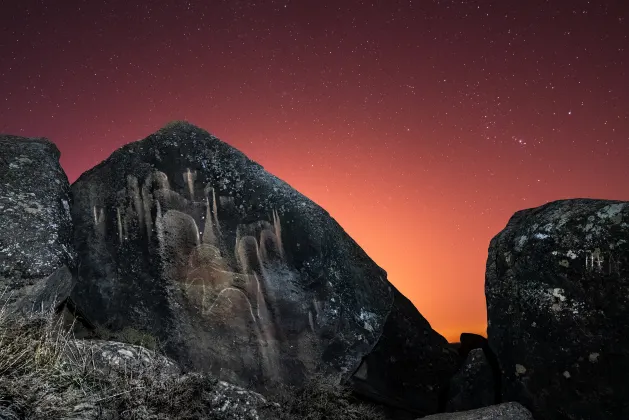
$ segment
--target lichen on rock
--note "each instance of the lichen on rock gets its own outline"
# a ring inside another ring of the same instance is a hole
[[[609,200],[573,199],[552,202],[536,208],[518,211],[509,221],[506,227],[491,240],[487,261],[485,291],[487,300],[489,341],[500,362],[503,371],[502,398],[520,401],[532,410],[535,417],[543,420],[555,418],[560,414],[575,418],[617,419],[629,416],[629,404],[625,397],[629,392],[626,378],[629,373],[629,328],[626,322],[629,316],[629,203]]]
[[[66,298],[72,286],[71,272],[75,264],[75,254],[72,243],[72,222],[70,212],[70,188],[68,180],[59,163],[60,153],[54,144],[43,138],[28,138],[0,134],[0,231],[0,292],[5,302],[11,310],[31,309],[35,306],[48,305]]]

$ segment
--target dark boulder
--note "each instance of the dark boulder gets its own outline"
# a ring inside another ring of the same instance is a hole
[[[492,399],[492,404],[498,404],[502,402],[501,391],[501,370],[496,356],[491,349],[487,338],[477,334],[469,333],[462,333],[460,336],[460,340],[458,348],[460,359],[463,362],[467,361],[469,353],[475,349],[482,349],[484,363],[486,362],[492,375],[492,385],[491,389],[495,392]],[[468,390],[467,392],[476,393],[481,390]]]
[[[75,262],[75,255],[73,250],[70,190],[68,180],[59,163],[60,152],[54,144],[44,138],[28,138],[0,134],[0,305],[6,304],[5,309],[11,313],[43,309],[62,301],[69,295],[72,285],[72,272]]]
[[[379,340],[373,350],[366,356],[351,380],[353,387],[362,394],[369,397],[373,400],[391,407],[411,408],[417,416],[439,412],[440,402],[448,386],[449,380],[456,371],[459,360],[457,352],[450,346],[445,338],[435,333],[426,319],[422,316],[408,299],[395,289],[395,303],[388,317]]]
[[[382,341],[383,330],[388,331],[389,317],[419,319],[417,309],[405,303],[387,280],[386,275],[323,209],[235,149],[205,131],[187,123],[173,123],[141,141],[131,143],[114,152],[107,160],[81,176],[72,187],[75,204],[72,209],[76,232],[75,241],[79,256],[79,281],[71,296],[86,318],[99,328],[115,332],[131,328],[143,336],[151,335],[168,356],[186,369],[211,372],[231,383],[262,389],[278,384],[297,385],[319,373],[339,381],[349,378],[367,354]],[[442,338],[425,323],[409,322],[409,330],[394,331],[389,335],[402,344],[401,333],[407,333],[412,350],[426,355],[426,360],[413,355],[414,363],[435,365],[432,369],[446,377],[451,366],[436,367],[444,358],[432,359]],[[430,384],[443,382],[443,378],[420,378]],[[385,357],[406,358],[410,352]],[[424,396],[420,392],[407,405]]]
[[[450,381],[447,403],[445,409],[446,412],[451,412],[469,410],[480,408],[495,404],[495,393],[494,374],[482,348],[475,348],[468,352],[464,363],[459,370]]]
[[[517,212],[509,221],[505,229],[492,239],[488,255],[485,289],[488,308],[488,342],[498,358],[502,371],[502,392],[504,400],[519,401],[530,409],[537,419],[629,419],[629,322],[629,202],[587,199],[574,199],[551,202],[540,207]]]

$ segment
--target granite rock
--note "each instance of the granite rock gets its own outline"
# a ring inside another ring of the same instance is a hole
[[[60,153],[56,146],[45,138],[29,138],[0,134],[0,299],[6,310],[12,312],[46,308],[61,302],[68,296],[73,284],[72,270],[75,266],[75,253],[73,247],[70,189],[68,180],[59,163]]]
[[[629,202],[587,199],[570,199],[557,201],[515,213],[503,230],[491,240],[487,261],[485,291],[487,300],[489,345],[497,356],[502,372],[502,395],[504,400],[522,402],[538,420],[563,418],[607,420],[629,418],[629,322]]]
[[[399,374],[377,385],[380,393],[388,397],[395,395],[402,384],[410,383],[414,392],[401,397],[402,406],[422,405],[436,412],[434,397],[456,368],[455,356],[448,353],[446,340],[434,331],[413,306],[388,282],[385,271],[378,267],[326,211],[232,147],[207,132],[185,122],[175,122],[142,140],[120,147],[108,159],[82,175],[72,186],[74,202],[75,244],[80,265],[72,299],[88,320],[99,328],[114,332],[129,328],[154,337],[170,358],[187,370],[209,372],[230,383],[262,390],[281,384],[298,386],[320,373],[339,382],[351,377],[368,354],[371,373],[389,367]],[[383,354],[378,348],[400,350],[398,355]],[[412,377],[416,371],[432,372],[431,377]],[[400,351],[408,339],[409,349]],[[396,326],[401,321],[406,329]]]

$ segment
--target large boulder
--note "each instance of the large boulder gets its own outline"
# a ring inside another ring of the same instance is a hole
[[[72,287],[72,273],[75,263],[75,254],[73,250],[72,220],[70,214],[70,188],[68,180],[59,163],[60,152],[54,144],[44,138],[29,138],[0,134],[0,306],[10,313],[25,312],[51,306],[64,300],[69,294]]]
[[[407,356],[416,364],[431,366],[434,376],[421,378],[397,377],[398,380],[437,386],[446,381],[456,366],[441,355],[448,343],[424,322],[419,322],[421,315],[396,292],[382,271],[323,209],[235,149],[205,131],[184,122],[170,124],[144,140],[121,147],[105,161],[81,176],[72,187],[74,202],[75,242],[79,257],[78,283],[71,296],[86,318],[98,328],[115,332],[131,328],[144,336],[151,335],[168,356],[186,369],[210,372],[231,383],[262,389],[279,384],[298,385],[318,374],[340,381],[349,378],[379,342],[399,349],[409,335],[409,352],[379,356],[398,359],[381,363],[408,365]],[[424,397],[431,399],[437,390],[419,391],[404,403],[411,406]],[[391,319],[411,319],[408,330],[396,331]]]
[[[574,199],[551,202],[540,207],[517,212],[509,221],[505,229],[491,240],[487,263],[485,291],[487,300],[489,344],[499,360],[502,371],[502,392],[504,400],[517,400],[529,408],[537,419],[612,419],[629,418],[629,322],[629,202],[587,199]]]
[[[534,420],[534,418],[529,410],[517,402],[509,402],[461,412],[436,414],[424,417],[421,420]]]

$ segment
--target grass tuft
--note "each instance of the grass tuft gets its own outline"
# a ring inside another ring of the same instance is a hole
[[[348,391],[318,379],[301,389],[283,388],[271,397],[272,402],[259,395],[225,383],[207,375],[174,373],[166,358],[154,352],[144,349],[136,355],[143,360],[141,364],[103,362],[104,348],[111,354],[111,347],[103,347],[103,341],[78,340],[64,324],[63,319],[52,311],[42,311],[19,317],[8,314],[4,306],[0,308],[0,418],[8,420],[26,419],[31,420],[66,419],[195,420],[199,419],[222,420],[264,420],[268,419],[289,420],[321,420],[333,418],[337,420],[380,420],[384,418],[372,407],[354,400]]]

